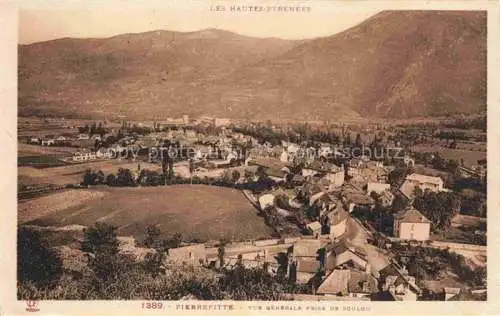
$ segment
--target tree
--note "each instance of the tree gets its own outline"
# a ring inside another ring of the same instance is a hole
[[[144,241],[144,245],[149,248],[153,248],[159,250],[164,250],[166,245],[165,241],[162,237],[162,233],[158,225],[148,225],[146,228],[146,237]]]
[[[406,167],[397,167],[389,173],[388,178],[389,183],[393,186],[398,186],[402,184],[406,177],[409,173],[409,169]]]
[[[434,153],[434,159],[432,160],[432,164],[435,169],[442,170],[446,170],[446,166],[447,164],[445,159],[441,157],[441,156],[438,152]]]
[[[260,166],[258,166],[256,171],[256,175],[260,178],[261,178],[265,177],[266,173],[265,175],[265,171],[264,167]]]
[[[109,174],[106,178],[106,184],[110,186],[115,186],[116,184],[116,177],[113,173]]]
[[[116,185],[121,186],[131,186],[135,185],[135,182],[132,174],[130,170],[128,169],[119,168],[118,173],[116,179]]]
[[[460,199],[454,192],[434,192],[427,190],[422,193],[416,190],[417,195],[414,200],[413,206],[418,210],[432,222],[432,228],[435,230],[445,230],[451,226],[451,219],[460,211]]]
[[[100,251],[105,250],[110,253],[114,254],[118,253],[118,247],[119,243],[116,237],[116,227],[103,222],[97,222],[92,226],[84,230],[84,237],[81,245],[82,251],[87,252],[96,253]]]
[[[104,184],[105,182],[105,176],[103,172],[101,171],[103,170],[99,170],[96,174],[96,181],[95,179],[96,184]]]
[[[162,237],[162,233],[158,225],[148,225],[147,228],[146,237],[144,241],[145,246],[149,248],[153,248],[155,251],[146,255],[144,263],[144,269],[154,277],[165,272],[165,270],[163,266],[163,262],[166,256],[167,247],[167,243]]]
[[[20,282],[28,281],[33,282],[39,286],[52,285],[59,280],[62,274],[62,262],[57,253],[44,245],[38,233],[25,227],[19,227],[17,231],[17,277]]]
[[[254,178],[255,174],[254,172],[248,169],[245,169],[244,174],[244,176],[247,182],[252,182]]]
[[[183,238],[181,233],[175,233],[172,238],[168,239],[166,242],[166,246],[168,249],[171,248],[177,248],[181,245]]]
[[[233,183],[237,183],[237,182],[240,178],[240,172],[238,170],[234,170],[231,175]]]
[[[90,135],[92,135],[96,133],[96,123],[93,123],[91,126],[89,131]]]
[[[357,133],[355,141],[355,145],[357,148],[361,148],[363,144],[360,133]]]
[[[457,161],[453,159],[450,159],[447,163],[446,168],[448,171],[454,175],[456,175],[458,171],[459,165]]]
[[[392,204],[391,209],[393,213],[396,213],[405,209],[409,206],[409,201],[405,198],[400,195],[396,195]]]
[[[232,178],[232,173],[228,170],[227,169],[223,171],[220,177],[220,179],[225,185],[229,185],[229,184],[233,183]]]
[[[225,249],[227,242],[226,240],[222,239],[221,238],[218,248],[218,253],[217,258],[218,256],[220,268],[223,268],[225,263],[225,255],[226,249]]]
[[[318,205],[314,204],[313,205],[307,208],[306,211],[306,216],[312,221],[317,221],[320,215],[320,208]]]
[[[92,172],[92,170],[91,169],[87,169],[84,174],[83,179],[81,184],[85,186],[94,185],[96,182],[97,177],[96,173]]]
[[[84,238],[81,245],[82,251],[89,252],[93,255],[89,263],[89,267],[93,270],[94,274],[98,281],[101,281],[105,283],[98,283],[97,285],[105,284],[110,281],[117,281],[120,272],[123,271],[125,263],[123,259],[118,256],[119,250],[119,243],[116,236],[116,227],[102,222],[97,222],[95,225],[84,230]]]
[[[460,213],[467,215],[482,217],[486,217],[486,209],[487,203],[486,194],[470,189],[465,189],[461,191],[460,197],[461,203],[461,208]]]
[[[230,298],[234,300],[277,300],[282,299],[284,292],[283,286],[264,269],[259,268],[245,269],[242,265],[230,270],[226,270],[219,280],[218,285],[221,290],[227,293]]]
[[[479,267],[472,271],[471,279],[471,283],[475,286],[486,286],[487,282],[487,272],[486,268],[482,267]]]

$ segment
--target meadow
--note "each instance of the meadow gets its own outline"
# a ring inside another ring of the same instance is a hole
[[[165,187],[143,187],[76,189],[68,190],[28,201],[19,203],[18,210],[18,219],[20,224],[27,224],[41,226],[56,226],[77,225],[90,226],[99,221],[103,221],[118,227],[117,233],[122,236],[133,236],[137,239],[142,239],[148,225],[157,224],[167,237],[180,232],[185,240],[217,240],[224,238],[235,240],[258,239],[272,236],[273,231],[270,227],[266,226],[262,217],[258,216],[257,210],[252,206],[240,191],[230,188],[200,185],[173,185]]]

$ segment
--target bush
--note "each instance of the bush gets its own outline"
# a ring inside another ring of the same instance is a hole
[[[119,243],[116,237],[116,227],[104,223],[98,222],[94,226],[84,230],[84,239],[81,246],[82,250],[88,252],[92,253],[91,259],[89,264],[95,275],[98,280],[116,279],[118,277],[118,273],[131,261],[129,257],[118,255],[119,249],[118,250]]]
[[[56,253],[56,252],[50,249],[43,244],[38,233],[29,229],[24,227],[20,227],[17,232],[17,277],[19,282],[31,282],[35,285],[43,286],[46,285],[51,285],[58,281],[62,274],[62,262]]]

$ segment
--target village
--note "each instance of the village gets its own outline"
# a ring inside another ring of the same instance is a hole
[[[135,168],[121,169],[118,174],[106,174],[96,169],[87,171],[81,182],[71,185],[82,190],[97,186],[155,186],[179,184],[227,186],[239,190],[273,231],[273,238],[253,240],[214,240],[201,243],[186,242],[168,250],[168,265],[191,265],[219,269],[231,269],[237,266],[260,268],[300,286],[302,290],[289,295],[295,300],[480,300],[486,297],[485,275],[469,280],[474,271],[483,271],[486,264],[486,227],[482,218],[461,213],[462,204],[454,202],[454,187],[449,184],[448,178],[429,174],[421,165],[421,155],[415,156],[401,140],[381,136],[381,130],[374,128],[372,141],[364,140],[341,125],[338,132],[322,132],[323,140],[310,135],[290,132],[291,127],[261,126],[218,118],[205,117],[195,118],[184,115],[178,119],[148,122],[95,122],[80,126],[66,127],[71,132],[58,135],[27,136],[20,140],[31,146],[72,148],[72,154],[60,158],[61,162],[68,165],[102,161],[114,161],[134,164]],[[459,162],[452,172],[457,179],[486,185],[486,163],[479,161],[474,166]],[[468,231],[467,242],[454,238],[451,231],[472,224]],[[454,256],[462,256],[458,264],[450,262]],[[430,164],[442,158],[433,153]]]

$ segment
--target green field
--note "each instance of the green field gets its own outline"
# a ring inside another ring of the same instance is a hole
[[[87,226],[91,225],[98,221],[108,222],[118,227],[118,235],[130,235],[138,238],[142,238],[148,224],[158,224],[164,233],[169,236],[175,233],[182,233],[185,239],[216,240],[223,238],[238,240],[263,238],[271,236],[273,230],[264,224],[264,219],[257,215],[257,211],[246,199],[240,191],[228,188],[200,185],[176,185],[164,187],[123,188],[100,188],[81,190],[71,190],[32,200],[19,204],[19,223],[46,226],[62,226],[76,224]]]
[[[412,151],[421,152],[431,152],[429,153],[437,152],[445,159],[453,159],[460,163],[461,159],[463,159],[466,166],[477,165],[477,161],[483,159],[487,157],[487,151],[477,151],[458,149],[454,149],[438,146],[420,145],[416,145],[411,148]]]
[[[63,166],[68,164],[55,157],[49,156],[25,156],[21,157],[18,157],[18,166],[21,167],[29,166],[37,168],[47,168],[52,167]]]

